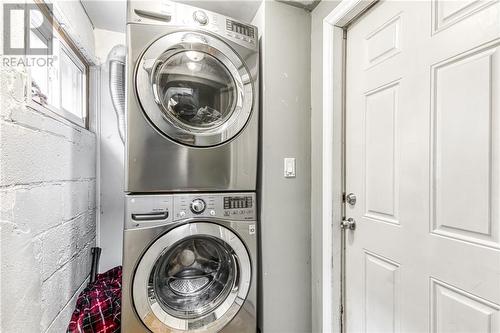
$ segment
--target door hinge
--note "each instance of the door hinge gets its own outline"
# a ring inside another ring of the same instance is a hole
[[[347,39],[347,29],[343,29],[343,39]]]

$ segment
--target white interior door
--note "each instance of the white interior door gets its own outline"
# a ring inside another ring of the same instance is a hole
[[[355,205],[346,204],[346,216],[356,219],[356,229],[346,231],[346,332],[500,332],[500,3],[496,1],[436,1],[384,1],[378,3],[349,27],[347,37],[346,104],[346,192],[358,196]]]

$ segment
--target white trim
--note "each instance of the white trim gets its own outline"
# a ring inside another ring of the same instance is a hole
[[[85,129],[89,129],[87,125],[89,115],[88,108],[89,101],[88,96],[88,74],[90,66],[86,66],[74,51],[57,31],[53,28],[53,40],[57,40],[59,44],[59,57],[58,62],[59,66],[58,71],[58,87],[57,87],[59,95],[58,108],[48,102],[45,105],[33,97],[32,92],[32,88],[33,80],[31,67],[27,67],[28,79],[28,84],[26,96],[27,98],[27,105],[31,108],[43,113],[51,113],[76,125]],[[62,72],[61,68],[62,64],[61,60],[63,53],[75,66],[81,72],[81,91],[78,93],[81,93],[80,110],[74,110],[79,111],[80,116],[64,108],[62,104],[62,97],[63,93],[62,84]],[[50,87],[44,93],[48,96],[51,94]],[[23,56],[28,58],[28,54]]]
[[[71,40],[75,47],[79,50],[80,54],[85,60],[89,66],[95,65],[99,65],[99,61],[95,55],[94,44],[94,40],[85,39],[85,34],[93,33],[93,23],[91,22],[80,1],[81,9],[85,14],[85,18],[89,25],[87,31],[85,24],[82,23],[80,27],[77,27],[73,21],[72,23],[71,16],[66,15],[69,14],[63,10],[58,2],[53,0],[45,0],[44,2],[53,6],[51,14],[58,23],[59,25]],[[73,17],[75,17],[79,13],[74,13]]]
[[[95,133],[96,137],[96,157],[95,161],[96,165],[95,186],[96,232],[96,246],[101,248],[101,149],[101,121],[101,66],[93,66],[89,68],[89,87],[90,85],[89,98],[89,117],[91,120],[89,123],[89,129]]]
[[[323,232],[322,247],[323,255],[322,270],[323,274],[322,279],[323,298],[322,311],[322,332],[340,332],[340,317],[338,316],[341,303],[341,280],[340,269],[342,252],[340,243],[341,229],[333,226],[339,226],[342,218],[342,197],[343,133],[343,76],[344,64],[343,57],[344,53],[343,30],[348,24],[377,0],[343,0],[323,21],[323,73],[327,73],[323,77],[323,149],[322,168],[323,176],[322,199],[323,207],[322,218]]]

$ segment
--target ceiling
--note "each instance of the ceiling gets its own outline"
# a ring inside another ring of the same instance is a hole
[[[312,11],[319,3],[322,0],[303,0],[305,1],[299,0],[275,0],[281,2],[297,7],[302,8],[308,11]]]
[[[121,32],[125,33],[126,17],[126,0],[103,0],[80,0],[95,28]],[[255,15],[261,3],[261,0],[248,0],[244,1],[238,0],[215,1],[193,0],[175,0],[178,2],[187,4],[225,15],[247,22],[251,21]]]
[[[175,0],[175,1],[204,9],[225,15],[246,22],[250,22],[254,17],[262,1],[243,1],[239,0],[227,1],[216,1],[194,0]]]
[[[120,32],[125,33],[126,23],[126,0],[113,1],[105,0],[106,1],[92,0],[80,0],[86,12],[93,24],[95,28]]]

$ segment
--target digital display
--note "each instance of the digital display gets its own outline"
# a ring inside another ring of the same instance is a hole
[[[227,30],[238,33],[251,38],[255,38],[255,30],[253,27],[249,26],[230,20],[226,20],[226,26]]]
[[[229,209],[248,208],[252,208],[252,197],[250,196],[244,196],[240,197],[224,197],[224,209]]]

